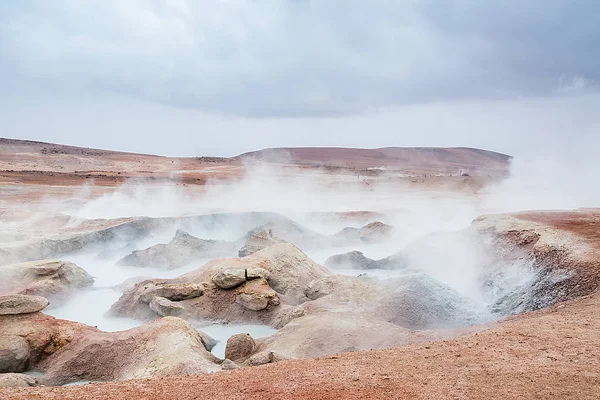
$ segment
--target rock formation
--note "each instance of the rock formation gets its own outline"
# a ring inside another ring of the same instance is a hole
[[[376,221],[359,228],[348,227],[343,229],[334,235],[335,238],[342,239],[353,242],[365,242],[370,243],[383,241],[388,239],[393,232],[393,227],[378,221]]]
[[[38,295],[54,299],[60,299],[66,295],[72,290],[93,286],[94,280],[85,270],[70,262],[50,260],[40,260],[42,261],[27,262],[0,266],[0,294],[15,293],[23,294]]]
[[[246,333],[232,335],[227,341],[225,352],[225,358],[232,361],[235,361],[249,357],[254,351],[256,345],[254,339],[250,335]]]
[[[43,377],[38,379],[44,384],[55,385],[84,380],[96,381],[115,380],[178,374],[205,373],[219,370],[218,359],[208,352],[203,336],[182,319],[171,317],[162,318],[141,327],[119,332],[103,332],[91,327],[73,322],[60,320],[38,313],[0,316],[0,372],[22,372],[26,370],[35,369],[43,372]]]
[[[206,240],[195,237],[181,230],[178,229],[173,239],[167,244],[157,244],[143,250],[137,250],[118,261],[119,265],[173,269],[183,266],[197,260],[226,255],[233,253],[235,245],[230,242],[215,240]]]
[[[368,315],[349,312],[333,312],[302,316],[292,321],[272,336],[259,340],[254,353],[264,353],[269,354],[272,361],[291,359],[315,358],[338,353],[392,347],[430,340],[441,337],[442,333],[431,331],[413,331]]]
[[[303,305],[304,315],[325,312],[329,313],[352,312],[365,315],[409,329],[444,329],[462,327],[487,321],[490,317],[485,309],[442,283],[424,274],[411,274],[400,278],[383,281],[366,277],[352,277],[335,275],[317,279],[309,284],[305,294],[314,301]]]
[[[154,319],[156,315],[148,306],[156,287],[163,287],[167,285],[195,285],[203,288],[203,295],[197,297],[177,300],[176,304],[184,307],[179,315],[192,318],[213,319],[234,322],[256,322],[276,325],[281,317],[291,307],[309,300],[304,293],[305,289],[312,280],[329,275],[325,269],[312,261],[294,245],[286,243],[280,243],[267,248],[247,257],[232,259],[218,259],[209,262],[199,269],[172,280],[153,280],[141,282],[125,292],[121,299],[111,307],[111,315],[126,316],[146,320]]]
[[[35,377],[24,374],[16,373],[0,373],[0,388],[5,387],[5,388],[12,387],[18,388],[19,387],[24,388],[38,386],[39,384],[38,380]]]
[[[41,311],[49,305],[48,299],[40,296],[22,295],[17,294],[15,295],[0,295],[0,315],[13,315],[33,313]]]
[[[376,269],[385,269],[392,270],[407,269],[408,263],[404,256],[401,254],[397,254],[378,260],[374,260],[367,257],[360,251],[349,251],[351,252],[330,256],[325,262],[325,266],[334,269],[357,269],[361,270]]]
[[[265,248],[278,243],[286,242],[274,236],[272,230],[264,227],[261,227],[254,230],[249,233],[243,247],[238,252],[239,257],[243,257],[251,255]]]

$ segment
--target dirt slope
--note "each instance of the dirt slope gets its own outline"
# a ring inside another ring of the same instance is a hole
[[[231,158],[209,157],[167,157],[84,148],[47,143],[0,138],[0,171],[2,175],[15,174],[35,176],[41,172],[54,172],[56,176],[66,175],[100,178],[104,176],[113,176],[120,178],[127,176],[150,176],[150,170],[155,178],[206,172],[217,176],[235,172],[236,168],[242,168],[242,160],[251,158],[271,162],[283,163],[291,166],[322,167],[365,170],[382,168],[415,173],[436,173],[457,175],[461,171],[473,174],[501,174],[506,172],[511,157],[489,151],[466,148],[387,148],[377,149],[309,148],[267,149]],[[40,179],[32,179],[37,183]]]

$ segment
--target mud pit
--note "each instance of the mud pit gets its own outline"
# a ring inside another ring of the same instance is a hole
[[[593,210],[491,214],[483,199],[477,177],[459,177],[464,185],[439,186],[424,174],[421,182],[398,172],[360,178],[346,171],[259,162],[223,180],[191,187],[179,182],[127,182],[119,186],[90,186],[74,190],[55,183],[51,190],[29,183],[7,182],[0,217],[0,295],[24,294],[48,297],[51,304],[40,312],[0,315],[3,357],[0,361],[3,373],[33,373],[37,384],[23,378],[27,385],[58,385],[172,376],[240,369],[235,376],[268,363],[295,370],[301,365],[325,368],[321,358],[343,353],[347,363],[378,353],[359,353],[375,349],[389,349],[386,357],[415,348],[421,343],[462,343],[462,338],[502,328],[506,322],[496,322],[509,316],[512,324],[536,311],[595,294],[600,282],[597,235],[600,212]],[[238,333],[249,333],[253,339],[248,351],[235,361],[223,360],[227,339]],[[68,396],[68,392],[38,391],[41,396]],[[350,372],[326,366],[341,379]],[[18,194],[28,193],[27,201],[17,202]],[[472,359],[473,365],[487,365],[485,360]],[[17,398],[28,392],[4,392]],[[58,268],[53,260],[60,260],[66,266]],[[102,386],[84,385],[73,390]]]

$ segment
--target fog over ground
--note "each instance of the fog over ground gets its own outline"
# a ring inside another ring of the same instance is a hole
[[[244,152],[271,147],[329,146],[366,148],[416,146],[468,146],[514,155],[508,179],[473,193],[416,190],[384,177],[367,182],[353,175],[333,174],[319,169],[292,174],[271,164],[249,164],[244,177],[235,183],[211,181],[201,190],[188,190],[182,185],[149,185],[128,182],[111,193],[96,197],[84,186],[70,200],[47,198],[29,220],[7,223],[7,239],[20,223],[25,231],[44,221],[68,215],[66,228],[75,229],[86,219],[195,216],[216,213],[271,212],[289,218],[323,239],[346,227],[361,228],[360,223],[324,222],[315,212],[374,211],[395,230],[391,237],[376,243],[350,243],[336,247],[298,247],[321,265],[331,256],[356,249],[376,260],[401,252],[410,259],[410,266],[484,309],[512,288],[527,284],[534,277],[526,261],[502,266],[503,275],[495,280],[499,293],[491,293],[481,280],[490,250],[467,236],[444,234],[466,230],[477,216],[490,213],[599,206],[600,144],[600,6],[596,0],[504,2],[460,0],[357,1],[225,1],[27,1],[0,3],[0,136],[116,150],[172,156],[234,156]],[[133,251],[170,241],[180,228],[201,239],[237,241],[267,220],[247,218],[211,224],[176,222],[141,239],[93,248],[63,257],[80,265],[97,279],[94,288],[79,293],[70,302],[47,310],[54,315],[114,330],[140,325],[141,321],[113,319],[103,314],[123,293],[122,282],[133,277],[173,278],[202,266],[208,258],[171,270],[122,266],[117,263]],[[370,271],[337,269],[332,271],[389,280],[415,271]],[[270,335],[271,328],[242,326],[237,329]],[[215,333],[223,341],[234,331]]]

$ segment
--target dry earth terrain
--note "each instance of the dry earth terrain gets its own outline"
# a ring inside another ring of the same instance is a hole
[[[321,222],[357,225],[334,234],[318,234],[278,215],[251,215],[271,222],[253,229],[240,241],[208,241],[177,231],[171,242],[129,252],[136,263],[154,262],[159,255],[161,262],[184,263],[204,251],[216,252],[216,257],[231,257],[230,249],[240,250],[239,258],[218,258],[193,271],[173,279],[132,281],[111,311],[144,320],[153,315],[178,315],[185,319],[210,311],[221,318],[244,321],[260,320],[281,330],[270,338],[258,340],[250,352],[235,362],[222,363],[207,352],[206,341],[179,317],[160,318],[132,330],[109,334],[85,325],[55,319],[38,312],[0,316],[0,334],[27,340],[32,352],[30,360],[47,374],[48,383],[113,379],[118,381],[63,387],[0,388],[0,399],[349,399],[361,398],[388,399],[598,399],[600,390],[600,209],[584,209],[569,211],[534,211],[480,216],[466,229],[423,236],[430,241],[442,235],[439,244],[425,249],[442,254],[456,243],[468,242],[485,256],[483,289],[502,281],[505,266],[525,263],[533,278],[514,287],[492,288],[496,319],[471,319],[470,306],[457,301],[455,307],[473,322],[438,328],[434,297],[411,298],[395,292],[394,281],[389,284],[329,273],[300,250],[373,240],[384,240],[395,227],[374,220],[385,219],[385,210],[318,213]],[[477,196],[480,189],[508,175],[509,156],[473,149],[270,149],[230,158],[172,158],[89,149],[0,138],[0,215],[6,229],[0,230],[0,256],[9,273],[32,268],[42,281],[22,279],[20,288],[0,286],[0,292],[53,297],[90,285],[90,277],[75,264],[35,264],[39,259],[85,249],[89,246],[154,232],[168,225],[187,226],[210,217],[85,219],[59,214],[26,224],[35,209],[54,199],[69,199],[88,181],[91,199],[115,191],[124,182],[155,187],[178,185],[193,193],[204,193],[208,184],[231,185],[243,179],[250,165],[267,164],[285,177],[307,170],[338,180],[358,177],[359,183],[382,182],[401,186],[409,192],[443,192],[445,196]],[[411,257],[420,254],[416,244],[377,262],[379,266],[411,267]],[[408,309],[422,303],[431,307],[431,320],[410,313]],[[187,289],[185,297],[170,301],[167,291]],[[144,362],[132,363],[125,354],[144,354]],[[446,302],[462,298],[450,290]],[[387,329],[394,334],[381,335],[379,329]],[[245,273],[237,277],[233,265]],[[268,353],[268,360],[253,362]],[[417,285],[432,283],[416,280]]]

